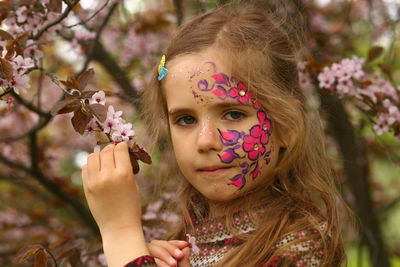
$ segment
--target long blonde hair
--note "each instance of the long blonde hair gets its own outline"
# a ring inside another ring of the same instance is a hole
[[[305,106],[305,97],[298,83],[296,48],[299,44],[289,37],[283,23],[272,14],[264,11],[254,4],[239,5],[227,5],[206,13],[195,18],[178,30],[171,40],[166,52],[167,62],[181,55],[200,52],[211,47],[222,50],[233,69],[231,74],[242,81],[259,101],[273,123],[274,129],[279,136],[287,135],[288,143],[280,153],[280,158],[273,175],[274,179],[265,179],[264,183],[242,198],[236,199],[225,206],[227,226],[231,225],[233,213],[239,208],[250,212],[261,203],[268,203],[264,216],[255,220],[257,225],[256,233],[240,237],[246,241],[224,257],[218,266],[238,266],[245,261],[250,266],[259,266],[267,257],[271,258],[280,253],[291,244],[276,250],[274,246],[278,240],[287,234],[312,228],[320,231],[313,236],[306,236],[301,241],[318,238],[322,246],[318,249],[324,250],[322,266],[335,262],[339,265],[344,258],[344,254],[338,214],[337,201],[341,201],[334,182],[334,174],[327,159],[319,117],[316,113],[309,112]],[[157,72],[155,71],[153,80],[143,94],[143,115],[150,135],[156,141],[160,135],[161,120],[167,118],[166,106],[161,83],[157,79]],[[194,212],[197,216],[207,216],[208,206],[206,201],[190,183],[182,179],[179,192],[179,198],[185,218],[190,218],[190,212]],[[187,225],[182,222],[170,237],[175,238],[183,238],[193,225]],[[232,233],[239,235],[231,226]],[[321,222],[326,226],[321,229]]]

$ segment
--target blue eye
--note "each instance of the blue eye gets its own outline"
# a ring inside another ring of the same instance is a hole
[[[234,121],[243,119],[246,115],[243,112],[235,110],[233,111],[229,111],[224,114],[224,118],[228,120]]]
[[[194,117],[187,115],[181,117],[176,120],[175,124],[184,126],[188,126],[193,124],[197,121],[196,120]]]

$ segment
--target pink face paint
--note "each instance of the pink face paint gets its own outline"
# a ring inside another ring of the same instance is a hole
[[[237,152],[240,148],[247,154],[243,156],[248,158],[249,162],[244,162],[240,165],[242,171],[230,179],[230,185],[234,185],[240,190],[245,186],[247,173],[254,179],[260,175],[260,163],[263,159],[267,165],[270,160],[271,149],[267,151],[266,147],[269,142],[271,131],[271,122],[257,100],[253,98],[251,93],[243,83],[237,81],[236,77],[229,77],[223,73],[216,73],[216,68],[214,63],[208,62],[213,67],[214,73],[212,76],[213,81],[201,80],[198,83],[198,90],[203,91],[209,91],[222,100],[229,98],[234,99],[241,104],[248,105],[252,105],[257,112],[258,123],[252,126],[248,132],[240,132],[233,130],[221,131],[219,129],[220,139],[225,149],[218,155],[222,163],[229,164],[235,160],[242,159]]]

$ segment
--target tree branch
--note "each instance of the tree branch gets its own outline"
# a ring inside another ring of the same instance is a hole
[[[127,96],[131,99],[131,103],[137,108],[139,108],[138,98],[139,98],[137,92],[128,79],[125,72],[122,70],[112,57],[105,49],[100,42],[95,42],[93,48],[93,59],[100,63],[102,65],[118,84]]]
[[[99,42],[100,37],[101,33],[109,21],[113,13],[118,5],[118,3],[114,3],[110,8],[110,9],[96,33],[96,35],[91,44],[89,53],[88,53],[84,64],[81,71],[77,74],[77,77],[83,73],[87,68],[90,62],[93,58],[93,47],[95,43]]]
[[[328,94],[320,93],[321,104],[328,117],[328,125],[330,130],[338,144],[343,158],[343,165],[346,177],[346,182],[349,186],[355,198],[355,208],[361,222],[361,230],[369,249],[372,266],[377,266],[386,267],[390,266],[389,257],[386,250],[385,244],[382,238],[381,230],[375,212],[371,211],[373,206],[369,183],[368,160],[366,156],[365,145],[365,141],[361,138],[356,136],[352,124],[350,123],[348,115],[342,104],[338,98]]]
[[[83,206],[82,202],[71,196],[67,193],[62,190],[59,185],[54,182],[46,177],[39,169],[35,168],[30,168],[24,165],[10,160],[0,154],[0,161],[7,165],[7,166],[17,170],[21,170],[23,172],[27,175],[32,177],[36,180],[55,196],[63,202],[72,207],[77,214],[79,215],[79,219],[83,221],[94,233],[98,234],[99,232],[97,225],[94,220],[87,208]],[[31,149],[35,148],[37,151],[37,147],[36,140],[32,140],[30,145]]]
[[[74,7],[78,4],[80,0],[76,0],[72,3],[66,5],[68,6],[62,15],[56,20],[48,24],[41,29],[36,35],[31,37],[30,39],[34,40],[38,40],[48,29],[60,23],[61,23],[62,20],[67,17]]]
[[[47,117],[52,115],[51,114],[43,111],[36,107],[30,103],[24,100],[21,96],[14,92],[14,90],[11,90],[11,93],[14,98],[21,104],[30,110],[34,112],[43,117]]]
[[[174,3],[174,7],[177,19],[177,26],[180,26],[182,24],[183,20],[182,2],[182,1],[183,0],[174,0],[173,3]]]

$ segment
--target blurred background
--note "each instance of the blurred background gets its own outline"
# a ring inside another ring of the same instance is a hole
[[[107,104],[123,112],[123,117],[132,124],[137,142],[145,146],[149,142],[139,115],[140,95],[149,80],[152,70],[158,63],[171,35],[181,24],[197,15],[230,1],[216,0],[111,0],[17,1],[0,1],[0,45],[1,49],[0,80],[0,266],[55,266],[55,262],[60,266],[106,266],[98,231],[84,200],[80,170],[98,140],[105,140],[101,133],[90,133],[87,128],[83,136],[76,132],[71,123],[72,113],[57,115],[51,112],[66,92],[56,83],[71,74],[77,76],[92,67],[96,73],[86,88],[107,91]],[[400,266],[400,118],[399,114],[400,78],[400,0],[296,0],[290,1],[264,0],[266,8],[291,19],[290,33],[301,30],[304,42],[299,69],[300,82],[309,97],[308,106],[321,114],[326,134],[326,145],[338,178],[338,186],[344,198],[357,217],[357,227],[343,214],[343,234],[348,255],[348,266],[355,267],[381,266]],[[168,139],[165,132],[159,146],[151,154],[153,161],[152,167],[140,164],[141,172],[137,175],[143,191],[143,221],[146,238],[150,240],[161,237],[169,225],[181,219],[178,211],[167,211],[167,206],[173,199],[178,177],[169,160],[173,155],[164,140]],[[344,86],[341,77],[337,74],[327,85],[323,79],[340,65],[343,69],[352,64],[357,66],[359,73],[351,76],[351,86]]]

